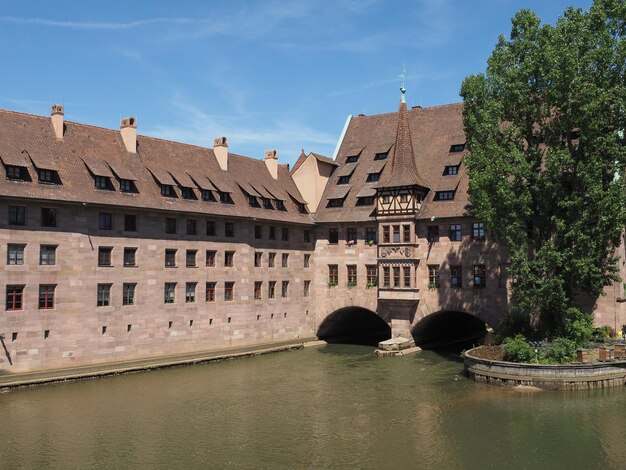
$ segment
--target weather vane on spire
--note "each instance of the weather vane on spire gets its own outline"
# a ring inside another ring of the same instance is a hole
[[[405,104],[405,94],[406,90],[405,86],[406,70],[404,65],[403,63],[402,69],[402,73],[398,76],[401,80],[401,85],[400,89],[401,93],[401,102]]]

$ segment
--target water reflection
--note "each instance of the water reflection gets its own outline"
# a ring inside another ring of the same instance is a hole
[[[626,456],[622,430],[626,419],[626,394],[623,389],[583,392],[521,394],[512,390],[477,384],[459,375],[463,365],[449,355],[428,351],[402,358],[374,358],[371,347],[336,345],[216,364],[201,365],[0,393],[0,456],[4,468],[444,468],[597,468],[623,468]]]

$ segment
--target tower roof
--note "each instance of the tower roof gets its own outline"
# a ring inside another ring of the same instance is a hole
[[[411,137],[406,103],[403,98],[400,103],[398,114],[398,121],[396,133],[394,149],[390,165],[391,167],[387,173],[386,178],[376,187],[378,188],[408,186],[420,186],[426,188],[430,188],[425,179],[419,173],[416,163]]]

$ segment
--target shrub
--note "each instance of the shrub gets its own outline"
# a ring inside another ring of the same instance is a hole
[[[576,355],[577,345],[573,340],[563,337],[558,337],[553,342],[551,346],[546,353],[546,358],[550,359],[557,363],[562,364],[570,362],[575,359]]]
[[[578,309],[573,307],[568,309],[567,314],[568,319],[565,327],[566,337],[573,341],[577,347],[582,348],[588,347],[589,342],[592,338],[593,334],[593,320],[592,316],[582,312]]]
[[[506,338],[504,342],[503,347],[505,354],[505,360],[513,362],[524,362],[528,363],[532,361],[535,356],[534,350],[526,340],[523,335],[519,334]]]
[[[593,331],[593,340],[597,342],[601,342],[609,338],[610,338],[610,327],[606,326],[601,326],[603,327],[595,328]]]

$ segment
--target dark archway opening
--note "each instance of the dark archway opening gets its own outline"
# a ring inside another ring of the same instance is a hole
[[[423,349],[438,349],[461,350],[470,348],[474,345],[482,344],[488,332],[488,327],[483,321],[472,315],[463,312],[453,311],[443,311],[427,316],[416,324],[413,330],[413,336],[415,343]]]
[[[370,345],[375,346],[381,341],[391,338],[391,329],[389,325],[374,312],[360,307],[347,307],[338,310],[329,315],[320,325],[317,332],[317,337],[330,343],[342,343],[349,344]]]

